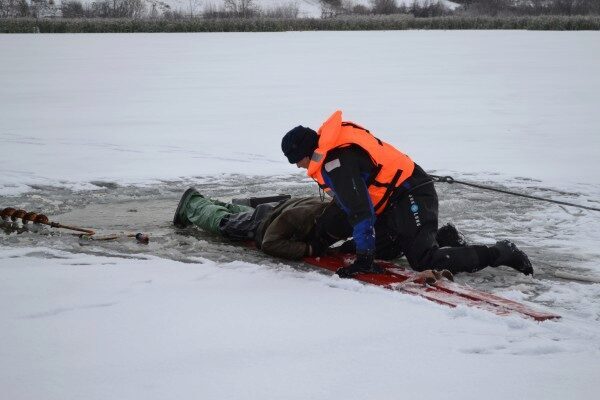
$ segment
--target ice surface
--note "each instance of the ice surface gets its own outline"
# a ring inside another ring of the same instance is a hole
[[[600,122],[600,76],[596,73],[600,64],[600,42],[598,32],[475,32],[410,31],[404,32],[307,32],[236,34],[145,34],[0,36],[0,86],[2,90],[0,137],[3,146],[1,193],[8,194],[29,184],[79,184],[95,180],[134,182],[221,173],[277,174],[292,171],[279,152],[281,134],[299,123],[317,128],[334,109],[344,109],[345,117],[368,127],[380,137],[397,145],[426,169],[538,179],[564,190],[588,188],[598,198],[600,178],[597,173],[600,138],[597,133]]]
[[[598,214],[455,186],[439,186],[441,221],[453,220],[471,241],[490,243],[499,238],[510,238],[531,255],[537,277],[522,277],[506,267],[457,277],[458,281],[562,314],[563,320],[541,324],[515,317],[501,318],[478,310],[445,308],[420,299],[316,273],[220,242],[198,232],[175,232],[169,223],[179,196],[188,185],[195,185],[205,194],[224,198],[277,191],[301,195],[316,193],[312,182],[285,161],[278,146],[283,133],[298,123],[316,127],[336,108],[408,153],[427,170],[532,194],[599,207],[600,192],[598,170],[600,115],[600,34],[596,32],[329,32],[230,34],[48,35],[0,36],[0,207],[13,206],[44,212],[62,223],[85,224],[112,232],[136,228],[150,233],[153,241],[145,248],[130,242],[81,244],[71,236],[44,233],[0,234],[0,386],[4,397],[14,399],[310,398],[387,399],[405,398],[498,399],[595,399],[600,389],[600,286],[555,279],[555,269],[599,277]]]

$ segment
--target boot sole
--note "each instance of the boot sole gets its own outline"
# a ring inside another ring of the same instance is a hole
[[[180,228],[184,228],[190,225],[190,223],[185,223],[180,216],[181,211],[191,196],[192,194],[199,193],[195,188],[191,187],[186,190],[182,196],[176,209],[173,219],[173,223],[176,227]]]

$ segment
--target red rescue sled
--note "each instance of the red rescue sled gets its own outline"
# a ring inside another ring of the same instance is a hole
[[[559,315],[537,310],[524,304],[443,279],[430,285],[416,282],[417,273],[403,268],[393,263],[384,261],[377,261],[378,265],[384,268],[385,272],[381,274],[356,274],[354,279],[367,283],[419,296],[443,305],[454,307],[462,305],[485,310],[498,315],[519,315],[539,321],[558,319]],[[340,256],[308,257],[303,260],[308,264],[335,272],[339,268],[349,264],[355,259],[350,254]]]

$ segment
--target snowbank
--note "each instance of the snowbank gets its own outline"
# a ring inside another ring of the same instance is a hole
[[[597,323],[568,320],[540,324],[515,317],[501,318],[471,309],[452,310],[420,299],[314,273],[298,272],[283,266],[279,269],[239,262],[220,265],[199,258],[197,264],[187,264],[150,257],[136,260],[71,254],[49,249],[24,249],[0,251],[0,313],[1,365],[0,385],[6,398],[14,399],[162,399],[167,398],[190,399],[324,399],[339,398],[358,399],[433,398],[486,399],[526,398],[531,399],[594,399],[599,388],[597,380],[600,333]]]

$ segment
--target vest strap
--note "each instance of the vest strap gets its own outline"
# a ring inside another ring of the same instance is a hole
[[[348,122],[346,121],[341,123],[342,126],[350,126],[357,129],[365,131],[368,133],[370,133],[371,132],[367,129],[352,122]]]
[[[398,181],[403,171],[399,169],[398,169],[390,183],[388,185],[384,185],[380,184],[382,186],[387,186],[387,190],[386,191],[380,200],[374,207],[375,212],[377,212],[387,201],[396,188],[396,184]]]
[[[370,175],[367,181],[366,182],[366,186],[368,187],[374,184],[377,186],[379,186],[379,182],[375,181],[377,176],[380,172],[384,165],[378,164],[377,165]]]

